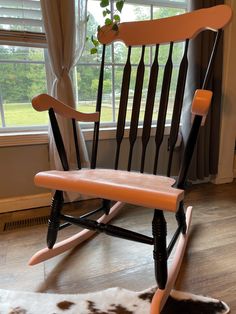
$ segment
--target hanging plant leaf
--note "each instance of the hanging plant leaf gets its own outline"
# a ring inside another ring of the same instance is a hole
[[[124,5],[124,1],[122,0],[123,1],[118,1],[116,2],[116,6],[117,10],[121,13],[122,9]]]
[[[91,38],[92,44],[93,42],[94,47],[98,47],[99,45],[99,41],[97,39],[96,40],[92,34]]]
[[[111,25],[112,24],[112,20],[109,18],[108,17],[105,21],[105,25]]]
[[[118,31],[118,26],[115,22],[112,27],[113,32],[114,31]]]
[[[106,10],[102,10],[104,11],[102,13],[104,17],[111,13],[111,11],[110,10],[106,8]]]
[[[97,40],[93,40],[93,43],[95,47],[98,47],[99,45],[99,41]]]
[[[122,10],[124,5],[125,0],[114,0],[112,1],[116,2],[116,10],[112,13],[114,14],[112,17],[111,10],[110,11],[109,8],[111,0],[100,0],[100,7],[105,9],[102,10],[102,14],[105,19],[105,25],[110,26],[108,25],[112,25],[111,30],[115,32],[117,32],[119,29],[120,17],[119,12],[120,14]],[[93,44],[93,48],[90,51],[91,54],[96,54],[98,51],[97,47],[100,45],[99,41],[92,36],[91,37],[91,43]],[[101,28],[100,24],[97,28],[97,30],[98,32]],[[109,18],[106,16],[110,15],[110,17]]]
[[[98,52],[97,48],[93,47],[95,48],[91,48],[90,53],[91,54],[96,54]]]
[[[120,16],[116,14],[117,15],[113,15],[115,16],[113,17],[116,22],[120,22]]]
[[[109,5],[109,0],[101,0],[100,5],[101,7],[105,7]]]

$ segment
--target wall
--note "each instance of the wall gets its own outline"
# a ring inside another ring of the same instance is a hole
[[[49,169],[48,152],[48,144],[42,144],[40,145],[33,145],[9,147],[0,147],[0,171],[1,175],[0,186],[0,213],[10,211],[33,207],[44,206],[50,204],[50,194],[48,190],[36,187],[33,182],[33,178],[36,173],[40,171]],[[116,145],[114,139],[106,139],[101,140],[99,145],[98,156],[98,167],[112,167],[114,164],[114,160],[110,157],[114,155]],[[146,172],[152,172],[152,168],[154,155],[154,138],[152,138],[148,147],[146,164],[147,162]],[[138,169],[140,164],[141,148],[141,141],[139,137],[137,141],[137,146],[134,152],[133,169]],[[125,169],[127,162],[126,156],[128,144],[128,139],[125,139],[122,146],[120,162],[120,168]],[[163,173],[167,167],[167,154],[163,148],[160,160],[159,172]],[[179,154],[177,149],[175,156],[173,168],[175,175],[178,168],[179,162]],[[87,140],[86,143],[90,155],[91,153],[91,140]],[[165,135],[164,143],[165,149],[167,145],[167,138]]]
[[[5,198],[14,197],[20,195],[25,196],[23,195],[42,193],[42,189],[36,187],[33,183],[33,175],[42,170],[49,168],[48,159],[48,152],[47,145],[32,145],[30,146],[4,147],[0,148],[0,161],[1,159],[0,168],[1,177],[0,190],[0,198],[7,197]]]
[[[28,145],[5,147],[0,147],[0,175],[1,173],[0,182],[0,212],[6,212],[33,207],[49,205],[50,199],[48,192],[43,189],[38,188],[34,185],[33,180],[34,174],[41,170],[47,169],[49,168],[48,155],[48,150],[47,145]]]

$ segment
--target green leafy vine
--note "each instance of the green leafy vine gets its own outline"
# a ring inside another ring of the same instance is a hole
[[[110,1],[112,0],[101,0],[100,2],[100,6],[102,9],[102,14],[105,19],[104,24],[110,26],[108,25],[112,25],[112,30],[114,31],[118,31],[118,26],[120,22],[120,14],[122,11],[125,1],[126,0],[119,0],[115,1],[114,5],[116,9],[114,9],[113,13],[110,9]],[[91,42],[93,46],[90,50],[91,55],[92,54],[96,54],[98,52],[98,48],[100,44],[96,37],[97,36],[92,35],[91,38]],[[99,32],[99,30],[101,26],[99,25],[97,29]]]

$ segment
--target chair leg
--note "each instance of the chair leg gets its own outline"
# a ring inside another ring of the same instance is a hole
[[[86,229],[84,229],[76,234],[62,241],[56,243],[52,249],[45,248],[37,252],[33,255],[29,261],[29,265],[35,265],[65,252],[68,250],[73,248],[85,241],[95,234],[97,232]],[[110,210],[108,215],[105,214],[97,220],[100,223],[106,223],[110,221],[113,217],[115,217],[125,204],[126,203],[118,202],[114,204]]]
[[[160,289],[164,289],[167,281],[167,275],[168,277],[167,270],[167,255],[166,240],[167,230],[165,218],[162,210],[155,209],[154,211],[154,215],[152,223],[152,230],[154,242],[154,248],[153,255],[155,267],[155,273],[156,279],[158,286]]]
[[[52,200],[51,208],[51,212],[50,217],[48,224],[47,243],[48,248],[51,249],[52,249],[56,241],[60,223],[60,218],[61,210],[63,206],[64,202],[63,196],[63,192],[61,191],[56,191]]]
[[[180,226],[183,234],[185,234],[187,229],[186,221],[186,217],[184,208],[184,204],[183,201],[181,201],[179,207],[178,211],[176,213],[176,219],[178,223],[178,226]]]
[[[186,234],[180,234],[180,236],[173,259],[170,269],[169,268],[168,278],[165,289],[163,290],[162,290],[158,288],[156,292],[153,297],[151,305],[151,314],[160,314],[162,309],[164,306],[166,301],[169,296],[170,292],[174,287],[180,268],[183,258],[189,236],[192,213],[192,207],[188,207],[186,213],[186,223],[187,227]]]

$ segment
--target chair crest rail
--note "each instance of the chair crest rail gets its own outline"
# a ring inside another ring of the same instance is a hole
[[[122,41],[128,46],[153,45],[157,44],[182,41],[188,38],[189,39],[193,38],[202,31],[209,29],[213,31],[216,31],[226,26],[230,21],[232,17],[232,9],[227,5],[218,5],[216,6],[202,9],[175,16],[159,19],[143,21],[128,22],[120,23],[118,31],[113,31],[111,26],[103,26],[98,33],[98,40],[103,44],[109,44],[115,41]]]

